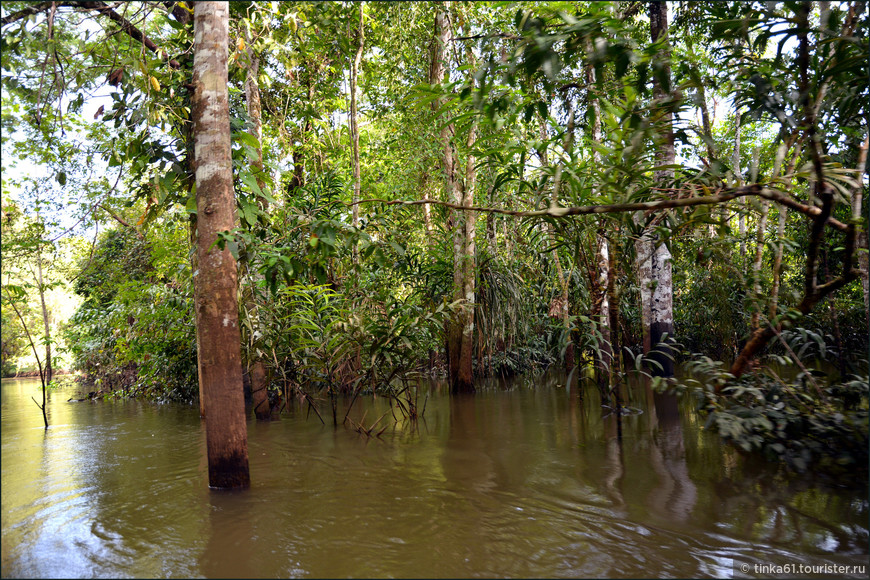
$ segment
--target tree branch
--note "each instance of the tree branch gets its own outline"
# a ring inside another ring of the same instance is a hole
[[[123,219],[110,209],[100,202],[98,205],[99,208],[104,210],[115,220],[122,225],[133,230],[137,234],[139,238],[144,240],[145,237],[140,230]]]
[[[27,7],[19,11],[0,18],[0,26],[5,26],[30,16],[30,15],[34,15],[47,10],[51,8],[53,2],[47,1],[49,2],[41,2]]]
[[[49,9],[53,6],[92,10],[102,14],[118,24],[122,31],[154,53],[166,58],[167,54],[152,41],[138,28],[132,23],[114,10],[113,7],[101,1],[86,1],[78,2],[67,1],[63,2],[43,2],[6,16],[0,19],[0,26],[5,26],[29,16]],[[184,18],[175,12],[185,12],[181,8],[176,6],[172,12],[177,19]],[[173,68],[181,68],[180,62],[173,60],[169,60],[169,65]]]
[[[726,202],[740,197],[755,196],[771,200],[812,217],[817,217],[823,212],[820,208],[808,206],[800,203],[776,190],[768,189],[758,184],[753,184],[728,191],[716,195],[619,204],[563,207],[550,207],[542,210],[524,211],[476,206],[464,206],[448,202],[426,198],[419,200],[387,200],[376,198],[361,200],[356,203],[381,203],[387,205],[413,205],[432,204],[460,210],[524,217],[542,217],[563,218],[568,216],[643,211],[652,211],[673,208],[681,208],[702,205],[712,205]],[[828,216],[825,223],[838,230],[847,231],[848,225]]]

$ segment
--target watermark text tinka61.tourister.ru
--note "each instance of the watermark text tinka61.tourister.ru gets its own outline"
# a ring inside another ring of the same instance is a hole
[[[828,574],[839,576],[847,575],[852,576],[867,576],[867,565],[835,564],[831,563],[819,564],[810,564],[788,563],[784,564],[740,563],[735,562],[734,567],[736,572],[752,577],[757,576],[765,577],[781,575],[788,576],[795,576],[810,575],[815,576]]]

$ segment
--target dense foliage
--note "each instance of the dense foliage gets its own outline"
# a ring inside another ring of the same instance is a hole
[[[608,393],[619,383],[612,372],[635,366],[647,331],[640,301],[650,283],[639,276],[639,241],[654,236],[673,256],[673,326],[683,361],[713,369],[700,384],[711,426],[741,447],[784,457],[797,470],[819,461],[845,466],[866,462],[868,303],[864,164],[867,133],[867,18],[856,2],[671,3],[672,17],[664,39],[652,40],[646,4],[635,2],[366,3],[318,2],[232,2],[229,86],[237,226],[218,240],[240,262],[239,312],[245,368],[263,365],[273,409],[296,394],[408,393],[413,376],[445,372],[451,320],[473,302],[473,369],[476,377],[524,374],[575,357],[578,369],[597,369],[598,385]],[[3,129],[4,174],[27,174],[30,153],[39,148],[46,195],[80,221],[35,235],[43,243],[65,229],[79,241],[65,277],[82,301],[64,336],[76,368],[105,395],[193,401],[198,395],[194,243],[197,209],[192,184],[189,93],[191,31],[184,3],[137,2],[97,12],[60,2],[47,13],[26,2],[3,3]],[[444,13],[452,29],[444,79],[433,78],[439,51],[435,15]],[[3,371],[24,347],[4,300]],[[753,351],[750,373],[723,370],[770,328],[767,355]],[[4,179],[3,194],[35,212],[26,178]],[[359,133],[350,130],[351,71],[359,49]],[[456,293],[457,263],[473,261],[473,301]],[[471,253],[458,260],[456,235],[464,219],[471,219]],[[460,219],[452,191],[482,209]],[[769,374],[767,363],[801,367],[796,378]],[[677,158],[662,168],[659,154],[672,138]],[[359,201],[356,197],[354,139],[359,143]],[[70,148],[62,138],[67,130],[82,144]],[[455,167],[447,174],[447,148]]]

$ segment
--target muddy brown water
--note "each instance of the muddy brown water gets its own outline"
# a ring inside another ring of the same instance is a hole
[[[383,418],[387,429],[377,438],[367,438],[349,428],[326,425],[298,406],[271,423],[248,422],[252,489],[234,493],[208,490],[204,430],[196,406],[122,401],[68,403],[77,390],[63,389],[49,393],[49,430],[30,396],[40,397],[38,380],[2,381],[2,577],[170,577],[733,577],[757,577],[755,565],[867,565],[868,555],[868,489],[840,487],[809,475],[789,478],[774,465],[746,459],[705,430],[689,401],[650,395],[635,387],[629,404],[639,411],[618,421],[601,407],[594,390],[565,389],[563,376],[545,375],[508,382],[488,382],[475,397],[450,398],[438,383],[421,386],[420,404],[429,393],[424,418],[415,424]],[[355,421],[370,424],[389,408],[387,398],[359,398],[350,412]]]

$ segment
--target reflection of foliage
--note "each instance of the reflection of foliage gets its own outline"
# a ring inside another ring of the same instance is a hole
[[[677,390],[689,388],[696,392],[708,417],[707,428],[715,429],[723,438],[746,452],[762,452],[767,458],[782,460],[791,470],[803,472],[809,469],[839,475],[866,476],[868,460],[868,379],[866,375],[833,382],[822,372],[806,369],[797,361],[787,356],[773,356],[776,362],[790,367],[796,364],[803,369],[791,380],[785,381],[773,367],[766,367],[762,372],[742,377],[738,382],[722,368],[723,364],[701,356],[686,365],[691,377],[677,382]],[[809,340],[800,346],[792,339],[792,344],[802,350],[818,347],[818,340]],[[721,396],[713,393],[717,385],[725,385]],[[797,336],[809,337],[810,333],[795,332]]]

